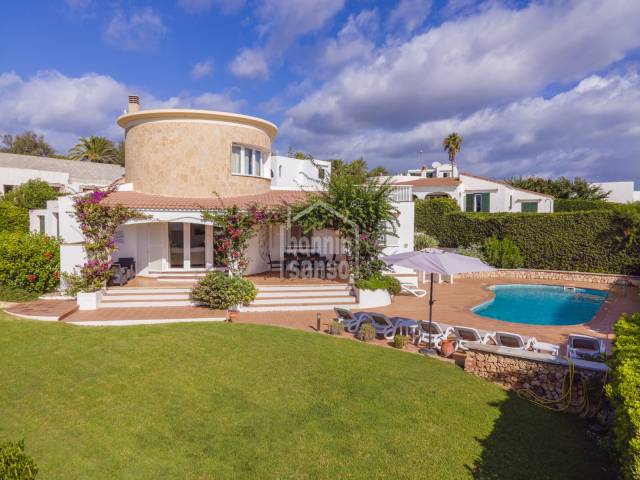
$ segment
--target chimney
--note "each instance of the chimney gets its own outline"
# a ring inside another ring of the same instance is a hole
[[[139,100],[139,96],[135,95],[129,95],[128,98],[128,105],[127,112],[130,113],[134,113],[139,111],[140,109]]]

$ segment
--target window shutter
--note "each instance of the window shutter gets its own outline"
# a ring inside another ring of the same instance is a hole
[[[521,210],[522,212],[526,212],[537,213],[538,211],[538,203],[536,202],[523,202],[521,205]]]
[[[489,212],[490,210],[490,193],[486,192],[487,193],[482,193],[481,207],[481,211],[484,212]]]
[[[466,194],[465,209],[466,212],[473,212],[474,210],[474,194]]]

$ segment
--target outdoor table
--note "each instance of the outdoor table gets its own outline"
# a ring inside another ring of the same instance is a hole
[[[413,340],[417,333],[418,323],[414,320],[406,318],[398,317],[401,319],[397,322],[396,326],[399,334],[409,335]]]

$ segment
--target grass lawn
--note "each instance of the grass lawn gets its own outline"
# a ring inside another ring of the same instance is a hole
[[[0,441],[25,439],[27,452],[36,459],[42,479],[160,479],[285,478],[308,479],[374,478],[493,479],[604,479],[603,458],[585,434],[583,424],[576,417],[544,411],[516,398],[497,387],[437,360],[318,334],[271,327],[237,324],[189,324],[125,327],[76,327],[63,324],[14,320],[0,312]]]

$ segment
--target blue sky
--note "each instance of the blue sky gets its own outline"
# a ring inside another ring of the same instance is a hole
[[[281,127],[274,149],[284,154],[289,146],[310,152],[317,157],[353,159],[363,154],[371,166],[382,165],[395,172],[419,166],[418,149],[424,150],[423,163],[445,160],[439,142],[449,131],[458,131],[466,139],[459,159],[463,170],[500,177],[526,174],[583,176],[595,180],[640,180],[640,4],[637,0],[488,1],[454,0],[397,0],[384,2],[332,0],[110,0],[27,0],[4,3],[0,45],[0,133],[16,133],[30,128],[41,133],[63,153],[82,135],[101,134],[118,140],[123,135],[115,123],[130,93],[140,94],[143,107],[187,107],[235,111],[267,118]]]

